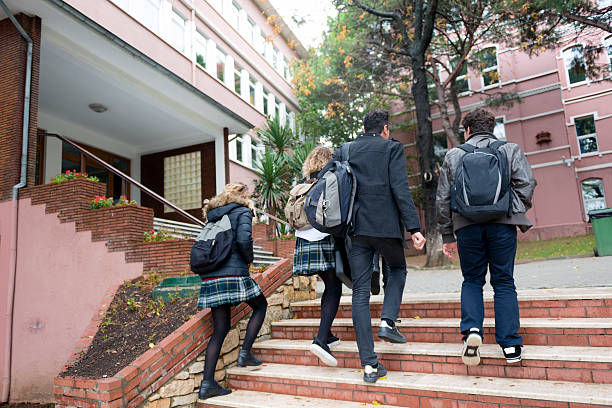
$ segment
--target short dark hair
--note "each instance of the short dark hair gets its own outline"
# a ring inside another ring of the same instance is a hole
[[[496,121],[494,115],[490,112],[486,110],[481,108],[477,108],[466,115],[463,120],[463,125],[464,129],[470,129],[470,134],[481,133],[483,132],[488,133],[492,133],[495,127]]]
[[[365,132],[370,133],[370,132],[377,133],[382,133],[384,126],[389,124],[389,113],[384,110],[375,110],[370,112],[369,112],[364,116],[363,123]]]

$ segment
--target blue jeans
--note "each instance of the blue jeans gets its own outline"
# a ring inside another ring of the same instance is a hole
[[[378,358],[374,350],[373,335],[369,302],[370,298],[371,281],[373,266],[372,260],[375,251],[378,251],[389,265],[389,275],[385,291],[381,317],[396,321],[399,313],[407,272],[402,239],[382,238],[366,236],[353,236],[352,241],[352,247],[349,260],[351,269],[353,286],[352,293],[352,316],[358,349],[362,366],[377,364]]]
[[[522,337],[517,333],[520,327],[517,295],[513,277],[514,263],[517,245],[517,237],[516,226],[504,224],[476,224],[467,226],[456,231],[458,250],[464,281],[462,285],[461,300],[461,332],[465,333],[472,328],[478,328],[482,334],[484,314],[483,289],[488,266],[491,275],[490,282],[494,290],[495,330],[495,337],[498,344],[503,348],[523,344]]]

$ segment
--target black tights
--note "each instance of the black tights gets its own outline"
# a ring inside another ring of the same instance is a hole
[[[224,341],[230,329],[231,321],[231,305],[227,304],[212,308],[213,328],[213,333],[207,345],[204,372],[204,380],[213,381],[215,370],[221,349]],[[242,350],[250,350],[264,321],[267,308],[267,302],[265,296],[261,295],[246,302],[253,310],[247,326],[245,338],[243,343]]]
[[[335,270],[327,270],[329,271],[320,272],[319,275],[324,282],[325,288],[321,300],[321,317],[320,324],[317,336],[317,340],[323,344],[327,344],[327,340],[331,332],[332,325],[338,310],[342,289],[342,282],[336,277]]]

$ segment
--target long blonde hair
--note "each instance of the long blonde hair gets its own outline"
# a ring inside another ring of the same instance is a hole
[[[314,148],[308,155],[305,160],[302,169],[302,173],[304,177],[309,178],[310,174],[315,172],[319,172],[328,162],[332,157],[332,153],[331,149],[323,146],[319,146]]]

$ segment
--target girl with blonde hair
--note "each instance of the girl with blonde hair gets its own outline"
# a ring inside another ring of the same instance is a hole
[[[242,348],[239,354],[237,365],[242,367],[262,365],[262,361],[253,356],[251,348],[265,318],[267,307],[266,299],[257,283],[250,277],[249,266],[253,260],[252,220],[254,207],[250,199],[247,186],[241,183],[230,183],[225,186],[222,192],[205,203],[204,216],[211,222],[215,222],[228,214],[233,232],[233,240],[230,256],[217,270],[203,276],[198,303],[198,309],[211,308],[213,321],[213,333],[207,345],[203,379],[200,386],[199,398],[203,400],[211,397],[228,394],[232,391],[215,382],[214,375],[222,344],[230,329],[231,319],[231,307],[245,301],[253,310],[248,323]]]
[[[321,300],[321,318],[318,332],[310,347],[310,351],[318,357],[325,364],[331,366],[337,366],[337,361],[331,352],[330,348],[339,344],[340,340],[331,333],[331,327],[337,312],[342,290],[342,283],[336,276],[335,245],[333,237],[328,234],[322,233],[309,225],[296,232],[296,242],[294,254],[293,276],[307,276],[318,275],[324,283],[325,287]],[[332,157],[332,151],[326,147],[315,147],[305,159],[302,171],[304,178],[301,183],[318,179],[319,173]]]

